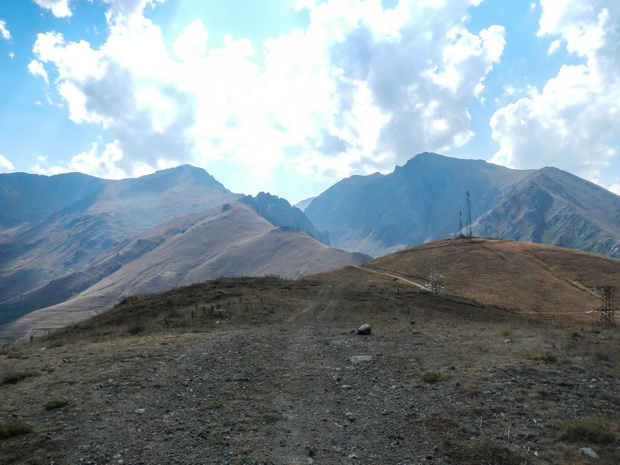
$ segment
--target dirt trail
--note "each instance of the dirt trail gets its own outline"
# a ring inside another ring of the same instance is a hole
[[[410,279],[401,273],[391,272],[368,266],[369,265],[360,265],[354,267],[356,268],[365,271],[389,277],[395,278],[406,283],[414,286],[420,289],[427,290],[427,287],[416,282]]]

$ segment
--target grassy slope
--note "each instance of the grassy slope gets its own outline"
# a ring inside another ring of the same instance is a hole
[[[577,251],[538,244],[490,239],[476,239],[471,242],[444,240],[415,247],[372,261],[367,265],[374,269],[401,274],[422,285],[426,283],[433,263],[445,286],[441,292],[446,295],[459,296],[485,304],[499,306],[558,322],[562,321],[576,324],[592,322],[595,316],[584,312],[600,307],[601,299],[593,290],[594,286],[608,285],[620,287],[620,260]]]

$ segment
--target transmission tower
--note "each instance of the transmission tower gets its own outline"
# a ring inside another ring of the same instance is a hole
[[[596,311],[600,313],[601,321],[602,325],[615,325],[615,312],[617,309],[614,298],[615,291],[615,287],[611,286],[600,286],[595,288],[595,291],[602,294],[603,299],[603,303],[601,307]]]
[[[443,288],[443,283],[439,280],[444,276],[442,276],[436,272],[435,265],[433,261],[430,269],[429,276],[429,280],[427,283],[427,288],[434,294],[438,294],[440,288]]]
[[[472,225],[471,214],[471,200],[470,191],[466,191],[466,205],[467,209],[466,212],[467,216],[466,221],[466,235],[469,239],[473,237]]]

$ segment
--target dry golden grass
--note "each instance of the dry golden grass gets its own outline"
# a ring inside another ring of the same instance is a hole
[[[599,308],[602,304],[601,297],[592,290],[594,286],[608,285],[620,287],[620,260],[572,250],[529,243],[477,238],[470,242],[448,239],[419,246],[377,259],[367,264],[378,270],[400,274],[422,285],[426,284],[432,265],[441,276],[444,287],[440,292],[445,295],[459,296],[488,305],[512,309],[542,320],[575,324],[595,323],[599,315],[585,312]]]

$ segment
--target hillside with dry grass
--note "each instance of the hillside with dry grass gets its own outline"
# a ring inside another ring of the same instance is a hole
[[[249,205],[233,201],[200,212],[177,218],[132,239],[102,255],[86,270],[82,270],[38,291],[42,293],[55,292],[71,295],[71,289],[86,288],[81,292],[59,304],[42,308],[0,328],[0,344],[39,335],[84,319],[102,311],[127,295],[159,292],[224,276],[253,276],[276,275],[291,278],[364,262],[372,258],[362,254],[353,254],[324,245],[301,230],[290,228],[277,228],[259,215]]]
[[[155,294],[129,297],[110,310],[42,338],[0,352],[0,463],[31,464],[168,463],[191,464],[357,464],[380,463],[487,465],[620,463],[620,355],[617,350],[620,337],[617,328],[597,325],[597,320],[555,323],[531,318],[532,288],[519,284],[478,293],[472,298],[464,294],[471,286],[451,284],[454,271],[484,280],[493,272],[500,283],[521,279],[521,272],[537,270],[542,283],[561,282],[551,292],[567,292],[565,285],[589,295],[579,273],[612,281],[618,262],[554,249],[495,241],[481,241],[464,244],[434,243],[363,265],[289,281],[277,277],[220,279]],[[422,288],[429,258],[445,278],[445,288],[435,295]],[[365,322],[373,327],[370,336],[357,335],[355,330]],[[508,300],[495,307],[484,300],[499,299],[501,292]]]
[[[620,260],[569,249],[522,242],[475,238],[468,241],[448,239],[414,247],[366,263],[363,267],[366,272],[378,271],[406,279],[423,286],[428,282],[431,269],[440,275],[440,294],[470,299],[484,305],[497,306],[528,315],[534,318],[573,324],[585,324],[596,321],[597,315],[585,312],[597,309],[602,305],[602,296],[593,289],[599,286],[615,286],[620,288]]]

